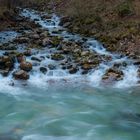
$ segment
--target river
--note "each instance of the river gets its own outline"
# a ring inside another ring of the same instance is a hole
[[[138,140],[140,137],[140,89],[137,83],[138,83],[137,71],[138,67],[133,65],[133,60],[131,60],[118,54],[113,54],[109,52],[97,41],[91,38],[87,38],[85,44],[92,50],[96,51],[98,54],[111,56],[113,60],[107,63],[101,63],[99,67],[91,73],[86,75],[82,75],[79,73],[71,75],[66,71],[59,68],[59,66],[54,70],[49,72],[45,75],[39,73],[37,68],[32,72],[29,81],[14,81],[14,87],[12,84],[12,75],[5,77],[0,76],[0,140]],[[39,13],[32,10],[25,9],[21,12],[21,16],[25,16],[31,20],[36,20],[43,28],[47,28],[52,36],[60,36],[67,40],[80,40],[82,37],[78,35],[72,34],[64,30],[56,34],[52,31],[63,28],[59,26],[60,18],[54,14],[50,20],[42,20]],[[101,79],[106,70],[112,66],[116,62],[121,62],[126,60],[129,65],[122,69],[124,73],[124,78],[112,85],[106,87],[101,85]],[[17,36],[17,34],[10,31],[1,33],[8,34],[6,36],[8,41],[12,39],[10,34],[14,34],[13,38]],[[46,58],[42,63],[47,63],[51,62],[56,64],[56,62]],[[36,55],[40,56],[46,55],[47,51],[40,52]],[[27,60],[31,61],[30,56]],[[1,41],[2,43],[3,37]]]

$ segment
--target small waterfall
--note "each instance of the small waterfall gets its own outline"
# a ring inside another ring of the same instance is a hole
[[[137,85],[137,81],[139,80],[137,72],[138,68],[136,66],[132,65],[128,66],[127,68],[123,70],[124,74],[124,76],[123,80],[119,81],[115,86],[119,88],[123,88],[130,87]]]
[[[138,68],[137,67],[133,65],[133,61],[129,59],[118,54],[114,54],[106,50],[101,43],[100,43],[93,38],[87,38],[86,36],[85,46],[90,49],[88,50],[94,51],[98,54],[108,56],[112,58],[113,59],[108,62],[102,63],[95,69],[94,69],[88,74],[84,76],[79,73],[73,75],[69,74],[67,70],[62,70],[59,66],[58,62],[56,62],[48,58],[47,58],[41,62],[41,65],[48,64],[50,63],[48,62],[52,62],[57,65],[56,69],[48,71],[47,74],[40,74],[39,69],[39,67],[34,68],[33,73],[32,71],[31,76],[29,82],[32,86],[33,84],[37,85],[46,83],[46,81],[57,80],[70,81],[74,81],[79,80],[79,82],[84,81],[87,83],[87,80],[90,85],[95,86],[100,86],[101,82],[102,82],[102,78],[105,73],[107,69],[111,68],[115,63],[119,63],[124,61],[128,63],[129,64],[126,68],[122,68],[123,74],[124,72],[124,76],[123,80],[119,81],[115,84],[115,87],[119,88],[120,87],[127,87],[136,85],[138,81],[137,72]],[[60,26],[59,25],[61,19],[57,16],[58,15],[52,14],[51,16],[46,13],[37,12],[33,10],[27,9],[23,9],[20,15],[20,16],[25,17],[29,19],[42,26],[42,28],[48,29],[51,35],[53,36],[57,36],[62,37],[67,40],[73,40],[75,41],[82,40],[83,36],[76,34],[69,33],[66,29]],[[39,52],[39,53],[35,55],[35,56],[44,55],[48,54],[48,52],[42,52],[44,53]],[[11,32],[7,33],[10,35],[12,34],[14,38],[18,34]],[[57,34],[54,34],[53,31],[58,30],[61,29]],[[42,18],[44,15],[49,17],[51,18],[47,19]],[[31,58],[29,56],[28,60],[32,62]],[[6,78],[1,77],[2,81]],[[11,77],[11,76],[12,75],[8,76]]]

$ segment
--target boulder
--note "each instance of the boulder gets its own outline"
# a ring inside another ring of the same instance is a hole
[[[84,70],[89,70],[93,68],[93,65],[88,63],[84,63],[86,64],[83,64],[81,68]]]
[[[59,60],[64,60],[65,58],[62,54],[56,53],[54,54],[52,54],[51,57],[52,60],[61,61]]]
[[[28,62],[24,61],[26,62],[21,62],[20,64],[20,68],[25,71],[27,71],[27,72],[32,70],[32,63]]]
[[[15,39],[15,42],[18,43],[23,44],[24,43],[28,43],[29,41],[30,40],[26,37],[22,37]]]
[[[25,56],[31,56],[32,55],[32,51],[30,50],[26,50],[24,53]]]
[[[49,64],[48,67],[51,71],[52,70],[56,69],[56,66],[52,64]]]
[[[73,74],[77,73],[78,69],[77,67],[71,67],[73,68],[69,69],[69,73],[72,74]]]
[[[40,67],[40,71],[45,74],[47,73],[47,68],[43,67]]]
[[[5,77],[6,75],[7,77],[9,73],[9,69],[4,69],[6,70],[0,70],[0,74]]]
[[[134,65],[140,65],[140,60],[138,60],[134,62]]]
[[[16,71],[13,73],[13,77],[17,80],[28,80],[29,79],[29,75],[26,71],[22,70],[17,70],[19,71]]]
[[[42,41],[42,44],[44,47],[48,45],[51,45],[53,42],[47,37],[48,38],[44,38]]]
[[[26,56],[25,58],[24,54],[20,53],[21,54],[17,54],[17,61],[20,63],[26,61]]]
[[[30,36],[31,39],[35,39],[36,40],[40,39],[40,36],[38,34],[34,34]]]
[[[11,57],[7,56],[4,56],[0,57],[0,69],[3,70],[7,69],[11,70],[14,66],[14,59]]]
[[[39,62],[43,61],[39,58],[34,56],[30,58],[32,59],[31,60]]]
[[[102,79],[105,80],[112,82],[113,81],[118,81],[123,79],[124,73],[123,72],[119,70],[114,68],[111,68],[107,70]]]

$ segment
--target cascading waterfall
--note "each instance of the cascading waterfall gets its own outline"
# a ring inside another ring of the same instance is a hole
[[[137,72],[137,67],[133,65],[132,60],[129,59],[125,57],[122,57],[118,54],[114,54],[107,51],[99,42],[92,38],[86,38],[86,40],[84,44],[91,50],[95,51],[97,54],[102,55],[111,56],[113,59],[109,62],[105,63],[101,63],[98,67],[90,73],[84,76],[79,73],[74,74],[70,75],[67,71],[63,70],[58,66],[56,70],[51,70],[45,75],[39,74],[38,71],[39,67],[34,68],[34,70],[31,74],[31,79],[27,82],[34,85],[36,80],[37,84],[41,83],[43,84],[50,80],[50,81],[55,80],[53,81],[61,80],[73,83],[75,81],[84,81],[90,83],[90,85],[95,86],[100,86],[100,84],[102,80],[102,76],[105,74],[106,70],[110,68],[113,64],[117,62],[121,62],[125,61],[129,63],[128,67],[123,68],[124,76],[123,80],[117,82],[114,86],[118,88],[121,87],[125,87],[134,86],[136,85],[138,81]],[[44,28],[48,29],[51,35],[54,36],[58,36],[62,37],[67,40],[76,40],[74,41],[80,40],[84,37],[81,36],[76,34],[72,34],[66,31],[67,30],[60,26],[59,25],[61,19],[57,16],[53,14],[50,19],[43,19],[40,17],[48,14],[44,13],[40,13],[33,10],[28,9],[24,9],[21,13],[20,15],[29,19],[40,25]],[[41,62],[41,65],[46,64],[50,62],[52,62],[57,65],[58,64],[54,61],[48,58],[47,58]],[[9,32],[10,36],[12,33],[12,38],[14,38],[18,35],[15,33]],[[62,31],[58,33],[56,33],[52,32],[59,29],[63,30]],[[29,56],[26,60],[32,61]],[[46,55],[46,51],[44,54],[40,52],[40,55]],[[2,81],[6,78],[1,77]],[[11,79],[12,75],[11,76],[10,74],[9,79]],[[39,56],[39,53],[35,55]],[[6,80],[7,82],[7,77]]]
[[[90,49],[96,52],[101,55],[113,56],[113,60],[107,64],[101,64],[98,69],[93,72],[87,76],[82,79],[88,78],[86,79],[89,80],[90,78],[91,86],[93,81],[94,81],[93,85],[95,86],[100,85],[102,78],[102,77],[106,70],[116,62],[123,62],[124,60],[127,62],[132,61],[125,57],[122,57],[118,54],[113,54],[107,51],[106,50],[99,42],[94,39],[90,38],[87,38],[87,42],[86,40],[85,43],[89,48]],[[82,38],[81,36],[67,32],[64,28],[59,26],[60,21],[61,19],[54,14],[51,19],[47,20],[42,20],[40,15],[34,11],[25,9],[21,14],[23,16],[28,18],[32,20],[39,19],[35,22],[39,24],[44,28],[47,28],[52,35],[53,35],[53,32],[51,31],[58,29],[62,29],[65,31],[60,32],[57,34],[55,35],[58,36],[63,37],[70,40],[74,39],[75,40],[81,40]],[[124,76],[123,80],[120,81],[116,83],[115,87],[126,87],[132,85],[132,86],[136,85],[138,80],[137,73],[137,67],[132,65],[134,64],[132,63],[130,63],[123,71],[125,76]],[[74,77],[74,76],[70,76],[67,72],[67,75],[64,71],[64,78],[69,77]],[[57,77],[59,77],[58,70],[57,72]],[[75,75],[75,76],[80,77],[82,76],[80,75]],[[62,75],[60,74],[61,77],[63,77]],[[59,72],[62,73],[62,72],[63,71]],[[131,81],[132,79],[133,81],[133,82]],[[129,84],[132,83],[134,84]],[[95,83],[97,84],[94,84]]]

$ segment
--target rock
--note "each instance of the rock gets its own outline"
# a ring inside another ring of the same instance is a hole
[[[40,37],[43,38],[47,37],[49,35],[48,31],[44,31],[44,32],[41,31]]]
[[[40,36],[38,34],[34,34],[30,36],[31,39],[35,39],[36,40],[40,39]]]
[[[13,69],[14,65],[14,61],[12,57],[7,56],[3,56],[1,57],[0,58],[0,69],[2,70],[9,69],[9,70]]]
[[[134,65],[140,65],[140,60],[138,60],[134,62]]]
[[[111,81],[109,82],[114,81],[118,81],[123,79],[124,73],[123,72],[119,70],[114,68],[109,68],[111,69],[108,69],[102,79],[104,80]]]
[[[83,70],[81,74],[83,75],[88,74],[88,70],[84,70],[84,72]]]
[[[59,25],[62,26],[65,24],[70,23],[71,19],[70,17],[66,16],[64,17],[63,18],[62,16],[61,21]]]
[[[9,73],[9,69],[5,69],[7,70],[0,70],[0,74],[4,76],[5,77],[6,75],[7,77]]]
[[[16,71],[13,73],[13,77],[17,80],[28,80],[29,79],[29,75],[26,71],[22,70],[17,70],[19,71]]]
[[[40,71],[45,74],[47,73],[47,68],[43,67],[40,67]]]
[[[122,66],[125,67],[127,66],[127,63],[125,62],[122,62],[118,63],[114,63],[113,67],[114,67],[118,68]]]
[[[21,53],[17,55],[17,61],[20,63],[26,61],[26,57]]]
[[[67,67],[67,69],[72,69],[73,67],[73,65],[72,64],[68,64]]]
[[[49,64],[48,67],[51,71],[52,70],[56,69],[56,66],[52,64]]]
[[[77,73],[78,69],[77,67],[71,67],[73,68],[69,69],[69,73],[72,74],[73,74]]]
[[[48,37],[44,39],[43,38],[42,44],[44,47],[48,45],[51,45],[53,43]]]
[[[56,54],[52,54],[51,57],[52,60],[61,61],[59,60],[64,60],[65,58],[62,54],[54,53]]]
[[[32,59],[31,60],[40,62],[43,61],[39,58],[34,56],[30,58]]]
[[[53,17],[50,15],[44,15],[41,17],[44,21],[44,19],[51,19]]]
[[[20,68],[25,71],[27,71],[27,72],[32,70],[32,64],[29,62],[21,62],[20,64]]]
[[[93,65],[91,64],[86,63],[84,64],[83,64],[81,68],[84,70],[89,70],[93,68]]]
[[[26,37],[22,37],[15,39],[15,42],[18,43],[23,44],[24,43],[28,43],[29,41],[30,40]]]
[[[27,56],[31,56],[32,55],[32,51],[30,50],[28,50],[24,52],[24,55]]]

